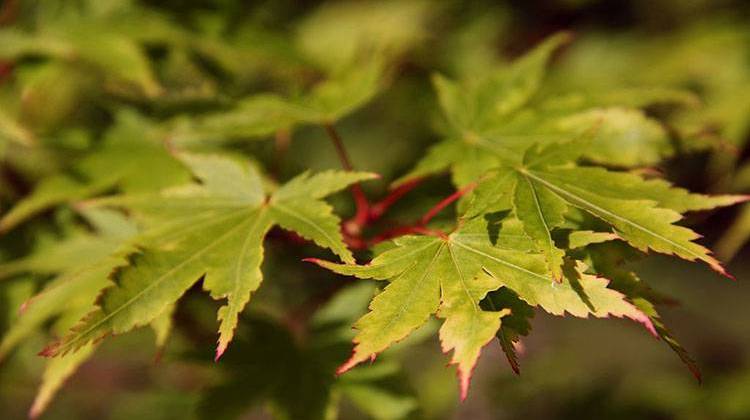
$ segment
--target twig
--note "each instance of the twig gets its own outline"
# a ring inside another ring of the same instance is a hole
[[[369,215],[369,221],[379,220],[388,209],[405,195],[416,187],[422,182],[423,178],[416,178],[401,185],[394,189],[384,198],[378,202],[370,206]]]
[[[474,189],[478,185],[475,183],[471,183],[442,200],[437,204],[425,213],[425,214],[415,225],[400,226],[384,232],[368,240],[363,244],[355,243],[352,245],[359,245],[368,248],[381,242],[401,236],[411,234],[420,234],[447,238],[446,234],[440,230],[427,228],[426,225],[441,211],[446,207]]]
[[[355,201],[357,210],[353,219],[344,224],[344,228],[347,233],[353,235],[358,235],[362,227],[368,222],[370,204],[359,183],[355,183],[350,188]],[[353,168],[351,161],[345,148],[342,140],[332,124],[324,124],[324,127],[334,146],[344,169],[352,172]]]
[[[277,177],[279,177],[282,171],[283,166],[291,141],[291,133],[289,129],[279,129],[274,135],[274,150],[275,158],[273,164],[272,173]]]
[[[17,15],[19,3],[17,0],[6,0],[0,8],[0,26],[8,25],[14,22]]]
[[[432,218],[433,218],[446,207],[477,187],[477,183],[473,182],[465,186],[459,190],[455,192],[446,198],[442,200],[427,212],[425,214],[420,220],[419,225],[424,226],[428,224]]]

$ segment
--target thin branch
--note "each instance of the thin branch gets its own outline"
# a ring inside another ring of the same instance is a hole
[[[463,196],[471,191],[476,188],[477,184],[476,181],[465,186],[459,190],[455,192],[446,198],[442,200],[427,212],[425,214],[421,219],[419,225],[424,226],[428,224],[432,219],[446,207],[459,199]]]
[[[338,133],[332,124],[324,124],[324,127],[329,137],[332,141],[343,167],[348,171],[353,171],[353,166],[344,145],[342,140]]]
[[[357,210],[354,218],[346,223],[344,227],[349,234],[357,234],[368,221],[369,213],[369,202],[361,187],[360,183],[355,183],[350,188],[355,201]],[[344,169],[352,172],[353,166],[340,136],[332,124],[324,124],[324,127],[334,146]]]
[[[272,172],[278,178],[282,172],[283,165],[291,142],[291,131],[285,128],[277,130],[274,136],[274,151],[275,157],[273,165]]]
[[[378,202],[371,205],[369,213],[369,221],[374,221],[380,219],[390,207],[402,198],[402,197],[415,188],[422,182],[423,178],[416,178],[403,184],[394,189],[384,198]]]
[[[398,226],[379,234],[371,239],[364,241],[358,239],[349,243],[353,249],[361,249],[368,248],[381,242],[401,236],[411,234],[418,234],[441,237],[445,239],[447,236],[443,231],[436,229],[429,229],[426,226],[440,211],[477,187],[477,183],[470,183],[441,201],[433,207],[414,225]],[[416,181],[414,185],[408,186],[404,192],[399,195],[400,197],[410,189],[417,185]]]
[[[18,0],[6,0],[0,8],[0,26],[8,25],[14,22],[16,18],[18,12],[19,4]]]

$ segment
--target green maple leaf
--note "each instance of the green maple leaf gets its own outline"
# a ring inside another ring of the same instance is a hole
[[[524,234],[516,220],[507,219],[495,234],[485,220],[480,217],[465,221],[456,231],[444,237],[424,236],[406,236],[394,240],[396,247],[380,254],[367,265],[338,264],[317,260],[313,261],[337,273],[390,281],[383,291],[375,297],[370,306],[371,311],[354,325],[359,331],[354,340],[356,344],[351,358],[338,369],[343,372],[366,360],[371,359],[397,341],[402,340],[434,314],[445,320],[439,332],[443,351],[453,350],[452,364],[457,364],[462,398],[466,397],[472,371],[483,347],[496,335],[501,326],[501,318],[509,313],[509,309],[485,310],[479,304],[490,292],[504,286],[513,291],[529,305],[538,306],[555,315],[571,314],[575,316],[627,316],[653,329],[647,317],[625,300],[623,295],[606,287],[608,281],[584,273],[583,264],[567,264],[564,281],[560,284],[552,282],[542,255],[530,253],[534,245]]]
[[[572,164],[585,148],[585,143],[575,141],[570,143],[531,147],[527,150],[521,163],[503,166],[490,175],[477,190],[469,212],[474,214],[501,209],[512,208],[518,219],[522,221],[526,233],[535,241],[537,248],[544,252],[553,275],[557,280],[563,254],[552,238],[552,231],[563,223],[564,216],[569,207],[575,207],[611,225],[615,234],[637,249],[644,251],[650,249],[661,253],[672,254],[691,261],[701,260],[721,274],[728,275],[719,262],[712,257],[709,250],[693,241],[700,236],[689,229],[675,224],[682,218],[681,213],[730,205],[747,200],[746,196],[725,195],[711,196],[690,193],[683,189],[673,187],[663,180],[645,180],[634,174],[610,171],[602,168],[576,166]]]
[[[182,159],[200,182],[156,194],[124,196],[106,200],[102,203],[124,207],[141,217],[148,230],[133,244],[139,249],[130,256],[130,263],[121,267],[111,276],[116,284],[103,293],[96,308],[61,340],[44,350],[45,355],[64,354],[110,334],[122,333],[152,321],[199,279],[203,277],[203,287],[216,299],[226,299],[226,304],[219,309],[218,316],[220,321],[217,359],[224,352],[232,338],[239,315],[262,280],[263,239],[272,226],[279,225],[331,250],[344,261],[353,262],[352,255],[343,243],[338,218],[321,198],[359,181],[373,178],[373,174],[330,171],[312,175],[305,173],[285,184],[268,197],[264,192],[261,178],[251,166],[218,156],[183,155]]]
[[[74,164],[70,174],[66,173],[43,179],[30,194],[19,201],[0,220],[0,232],[9,230],[43,210],[64,203],[71,203],[100,193],[115,186],[125,192],[157,191],[168,186],[186,182],[189,176],[188,172],[169,152],[163,144],[163,133],[153,123],[133,112],[125,110],[117,114],[117,122],[104,137],[102,146]]]
[[[105,209],[84,209],[82,215],[86,221],[94,227],[95,233],[78,233],[43,247],[28,256],[0,265],[0,275],[4,277],[24,273],[43,275],[55,274],[55,278],[44,286],[39,292],[24,303],[18,319],[5,333],[0,341],[0,360],[4,357],[7,353],[51,318],[75,318],[82,307],[86,310],[94,301],[100,290],[106,286],[106,278],[110,271],[123,262],[116,253],[119,247],[136,233],[136,227],[121,214]]]
[[[674,152],[667,132],[657,121],[648,117],[640,110],[621,106],[634,101],[626,96],[619,102],[605,98],[597,102],[582,100],[579,96],[545,97],[542,90],[545,69],[553,53],[569,40],[569,35],[562,33],[549,38],[505,69],[486,79],[460,84],[438,75],[432,79],[446,122],[445,139],[432,147],[410,172],[394,182],[398,184],[410,179],[450,170],[455,185],[464,185],[475,180],[488,170],[500,164],[522,160],[523,152],[532,144],[554,143],[583,135],[591,136],[592,140],[582,155],[593,161],[607,165],[627,167],[653,165]]]
[[[150,64],[145,54],[134,40],[120,34],[108,30],[107,26],[85,21],[79,21],[70,26],[49,28],[49,30],[32,33],[11,29],[0,31],[0,42],[3,46],[0,50],[0,57],[7,59],[15,59],[31,55],[46,55],[62,61],[72,61],[76,58],[94,69],[93,75],[101,75],[108,79],[137,86],[144,95],[153,97],[161,93],[161,88],[153,74]]]
[[[7,354],[52,319],[52,331],[58,334],[63,333],[88,312],[102,289],[107,286],[107,276],[116,267],[124,263],[124,259],[116,253],[117,249],[136,233],[135,226],[121,214],[105,209],[94,209],[81,209],[82,217],[95,228],[95,233],[77,234],[41,248],[30,256],[1,265],[2,275],[12,275],[23,272],[38,274],[58,274],[55,278],[45,285],[39,292],[23,303],[17,318],[0,340],[0,359],[4,358]],[[29,414],[33,418],[39,416],[46,408],[62,385],[94,352],[96,345],[87,345],[78,352],[48,361],[43,372],[41,383]]]
[[[182,118],[172,122],[171,137],[176,142],[182,144],[198,143],[202,141],[223,141],[241,139],[263,139],[281,130],[290,130],[296,126],[315,124],[320,125],[334,123],[368,103],[379,92],[383,84],[383,63],[373,60],[362,65],[354,66],[341,74],[337,74],[315,85],[305,94],[295,97],[285,97],[274,94],[260,94],[240,100],[233,109],[191,118]]]

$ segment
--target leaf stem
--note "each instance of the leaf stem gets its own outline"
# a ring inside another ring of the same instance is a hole
[[[433,207],[416,223],[412,225],[402,226],[398,226],[382,233],[368,240],[364,241],[358,238],[350,238],[349,244],[355,249],[365,249],[384,241],[408,234],[418,234],[441,237],[445,239],[447,236],[443,231],[435,229],[430,229],[426,227],[430,220],[446,207],[474,189],[478,183],[470,183],[439,202],[438,204]],[[397,195],[397,199],[416,186],[420,181],[414,180],[412,185],[404,185],[404,191],[399,191]],[[386,201],[387,197],[382,201]]]
[[[420,220],[419,225],[424,226],[428,224],[432,219],[446,207],[459,199],[463,196],[471,191],[476,188],[477,184],[476,182],[472,182],[463,187],[444,199],[442,200],[424,214],[424,215]]]
[[[422,182],[423,178],[416,178],[405,183],[390,191],[388,195],[377,203],[371,205],[369,213],[369,221],[374,221],[380,219],[387,210],[409,192],[418,186]]]
[[[356,234],[368,221],[370,205],[368,200],[362,189],[361,185],[358,181],[350,187],[356,206],[357,210],[354,218],[346,223],[344,227],[350,234]],[[326,123],[324,127],[335,148],[341,162],[343,168],[348,171],[353,171],[353,166],[340,136],[332,124]]]

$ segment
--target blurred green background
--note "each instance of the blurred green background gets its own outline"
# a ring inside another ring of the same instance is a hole
[[[576,38],[551,65],[546,95],[575,91],[602,96],[618,87],[657,86],[674,91],[686,105],[677,110],[656,105],[646,110],[668,125],[675,140],[675,157],[656,167],[679,185],[701,192],[750,192],[750,173],[745,145],[750,134],[750,2],[739,0],[569,0],[488,2],[391,0],[350,2],[205,0],[128,1],[124,0],[4,0],[0,9],[0,198],[4,211],[47,176],[70,170],[80,178],[97,177],[74,165],[124,120],[141,134],[164,125],[174,128],[174,141],[199,150],[219,149],[249,154],[281,180],[304,169],[338,168],[336,156],[320,127],[300,127],[288,138],[259,130],[253,133],[232,117],[202,126],[196,116],[232,107],[244,97],[264,91],[293,95],[324,75],[334,75],[362,56],[376,56],[389,64],[389,84],[374,100],[337,124],[357,168],[380,173],[386,182],[403,174],[437,140],[438,108],[428,79],[434,71],[465,79],[503,65],[555,31],[570,30]],[[214,302],[199,293],[189,293],[176,312],[174,332],[161,355],[148,328],[106,341],[95,357],[81,368],[60,392],[43,419],[107,419],[270,418],[275,405],[285,405],[288,418],[303,418],[315,391],[333,389],[331,404],[340,404],[339,418],[482,419],[750,419],[750,263],[750,248],[742,246],[750,233],[750,209],[731,209],[688,217],[688,222],[718,249],[738,281],[721,279],[704,267],[654,255],[632,267],[652,286],[673,296],[680,303],[663,309],[663,318],[704,371],[700,386],[670,350],[633,323],[617,319],[586,320],[537,314],[533,321],[534,334],[523,342],[520,377],[512,373],[497,342],[489,346],[477,369],[468,400],[459,403],[455,376],[436,342],[434,325],[388,352],[373,365],[335,380],[331,367],[349,352],[348,325],[364,312],[372,290],[367,286],[346,287],[335,299],[308,312],[312,327],[302,338],[285,313],[345,280],[298,262],[320,252],[309,246],[290,247],[270,237],[265,271],[274,273],[244,315],[237,345],[219,365],[212,362]],[[0,419],[24,418],[37,390],[44,363],[36,355],[51,335],[41,330],[0,361]],[[72,211],[63,205],[0,237],[0,255],[5,262],[69,233]],[[5,331],[17,316],[18,306],[49,277],[17,275],[0,281],[0,327]],[[429,182],[393,210],[403,220],[411,220],[452,190],[440,179]],[[344,195],[333,200],[343,214],[352,211]],[[388,182],[365,186],[372,195],[383,194]]]

